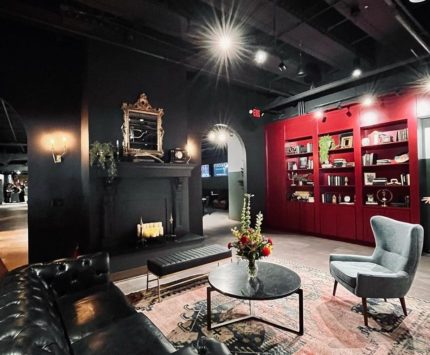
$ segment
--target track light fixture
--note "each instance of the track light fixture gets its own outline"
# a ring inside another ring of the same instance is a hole
[[[280,64],[278,65],[278,69],[282,72],[287,70],[287,67],[284,60],[281,60]]]
[[[352,114],[350,110],[350,106],[348,106],[347,109],[346,115],[348,118],[352,117]]]

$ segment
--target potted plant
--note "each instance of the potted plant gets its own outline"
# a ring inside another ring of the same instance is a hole
[[[89,156],[90,154],[90,166],[96,165],[99,168],[107,172],[107,178],[106,180],[108,184],[111,184],[117,175],[117,166],[115,158],[115,153],[113,145],[109,142],[105,143],[101,143],[96,141],[90,145]]]
[[[241,217],[241,225],[239,230],[236,226],[232,229],[232,233],[236,240],[227,244],[229,248],[236,247],[236,254],[243,259],[248,261],[248,273],[250,279],[254,279],[257,274],[257,266],[256,261],[263,257],[266,257],[270,255],[272,251],[272,239],[266,239],[261,233],[261,225],[263,220],[263,216],[261,212],[257,213],[256,219],[255,228],[251,228],[251,213],[250,202],[253,195],[249,194],[244,195],[243,207]]]
[[[334,140],[333,139],[330,135],[326,135],[319,138],[319,147],[320,163],[323,164],[328,164],[329,155],[329,151],[333,144],[334,144]]]

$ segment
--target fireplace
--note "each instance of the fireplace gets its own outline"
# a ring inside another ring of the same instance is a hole
[[[131,163],[122,161],[119,165],[119,178],[111,185],[106,185],[103,201],[103,228],[102,245],[104,249],[134,247],[137,241],[136,232],[136,224],[140,219],[144,222],[162,221],[165,233],[171,233],[169,219],[173,216],[173,226],[178,237],[189,232],[189,213],[188,180],[195,165],[189,164]]]

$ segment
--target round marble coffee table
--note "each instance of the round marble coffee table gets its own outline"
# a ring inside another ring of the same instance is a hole
[[[299,335],[303,335],[304,330],[303,319],[303,291],[301,288],[301,280],[298,274],[291,270],[283,266],[267,262],[258,262],[258,271],[257,276],[254,280],[249,280],[248,275],[248,264],[245,262],[236,262],[218,267],[210,273],[208,278],[210,286],[207,289],[207,326],[209,330],[245,320],[257,320],[286,331],[292,332]],[[299,296],[299,330],[294,330],[255,315],[253,307],[253,301],[264,301],[284,298],[296,292]],[[212,325],[211,294],[214,290],[222,294],[233,298],[249,300],[250,304],[250,315],[216,324]]]

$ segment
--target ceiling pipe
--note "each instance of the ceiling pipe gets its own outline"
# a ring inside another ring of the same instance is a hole
[[[334,91],[339,90],[368,81],[374,77],[384,74],[387,75],[387,74],[400,68],[426,59],[430,57],[430,55],[426,55],[416,58],[412,58],[396,63],[385,66],[365,73],[359,78],[352,78],[350,77],[333,82],[290,97],[282,100],[277,100],[262,108],[263,112],[274,110],[278,110],[293,105],[302,100],[308,100],[315,97],[324,95]]]
[[[385,1],[388,5],[394,9],[394,16],[395,18],[404,28],[417,42],[417,43],[423,47],[426,52],[430,54],[430,49],[429,47],[421,37],[412,27],[409,23],[407,19],[402,15],[398,9],[398,2],[395,0],[385,0]],[[403,5],[402,8],[404,8]]]

